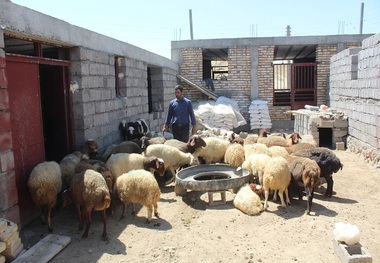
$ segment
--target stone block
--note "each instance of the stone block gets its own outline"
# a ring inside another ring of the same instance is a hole
[[[339,128],[347,128],[348,126],[348,121],[347,119],[343,120],[345,119],[336,119],[334,122],[334,127]]]
[[[336,150],[340,150],[344,151],[345,149],[344,143],[342,142],[336,142]]]
[[[341,138],[347,135],[348,132],[347,129],[333,129],[333,137],[337,137]]]
[[[318,126],[321,128],[333,128],[334,126],[334,121],[326,120],[322,120],[320,125]]]
[[[358,243],[354,245],[347,245],[339,242],[334,239],[333,240],[333,245],[334,251],[341,260],[344,263],[372,263],[372,257],[368,251]]]

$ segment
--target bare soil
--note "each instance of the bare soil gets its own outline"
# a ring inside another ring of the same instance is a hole
[[[335,151],[344,166],[342,170],[333,175],[334,181],[334,194],[330,199],[323,196],[326,187],[325,183],[316,191],[311,215],[305,215],[306,199],[299,201],[297,197],[291,199],[293,205],[283,208],[271,200],[268,210],[256,216],[247,216],[233,206],[234,193],[226,191],[227,204],[209,206],[207,192],[189,192],[186,197],[175,196],[174,185],[161,186],[162,193],[159,205],[160,218],[154,218],[150,224],[145,224],[147,213],[146,208],[140,206],[136,215],[131,215],[129,206],[125,218],[120,220],[121,208],[107,218],[109,241],[101,241],[102,225],[100,212],[93,212],[93,221],[88,238],[82,240],[75,212],[72,206],[55,213],[52,220],[54,233],[71,237],[71,243],[50,261],[53,262],[203,262],[341,262],[335,253],[332,246],[334,223],[341,222],[356,224],[360,230],[360,244],[370,252],[374,262],[380,262],[380,173],[349,151]],[[46,226],[42,226],[39,218],[24,228],[20,233],[25,248],[29,248],[48,234]],[[213,200],[219,200],[220,196],[216,193]]]

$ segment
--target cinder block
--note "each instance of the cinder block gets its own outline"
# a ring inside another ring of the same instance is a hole
[[[333,246],[334,250],[337,255],[341,260],[344,263],[372,263],[372,257],[368,251],[358,243],[354,245],[348,245],[341,243],[334,239],[333,240]]]
[[[344,143],[342,142],[337,142],[336,145],[336,150],[340,150],[344,151],[345,149]]]
[[[209,205],[211,206],[221,204],[226,204],[226,195],[225,191],[209,191],[208,193]],[[213,198],[213,194],[215,194],[216,193],[220,193],[221,195],[221,200],[217,202],[215,202]]]
[[[345,120],[341,119],[336,119],[333,124],[334,124],[334,127],[341,128],[347,128],[348,126],[348,121],[346,118]]]
[[[334,126],[334,121],[332,121],[322,120],[320,125],[318,126],[321,128],[333,128]]]

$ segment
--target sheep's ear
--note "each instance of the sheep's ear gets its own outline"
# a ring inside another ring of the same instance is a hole
[[[164,163],[164,160],[160,158],[157,158],[156,161],[156,167],[157,169],[161,166],[160,165]]]
[[[312,179],[308,176],[306,171],[304,171],[303,176],[303,182],[305,187],[308,186],[312,185],[311,184],[310,179]]]
[[[160,164],[159,159],[156,159],[156,168],[158,169]]]

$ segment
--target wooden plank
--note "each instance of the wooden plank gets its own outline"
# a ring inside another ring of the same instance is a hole
[[[31,248],[17,257],[13,262],[14,263],[28,262],[29,263],[36,262],[41,263],[45,263],[52,259],[52,258],[67,246],[71,242],[71,238],[67,236],[58,235],[50,234],[44,238]]]
[[[197,89],[201,92],[208,96],[208,97],[212,99],[217,100],[218,96],[214,93],[197,85],[184,77],[180,75],[177,75],[177,79],[178,78],[183,81],[187,83]]]

